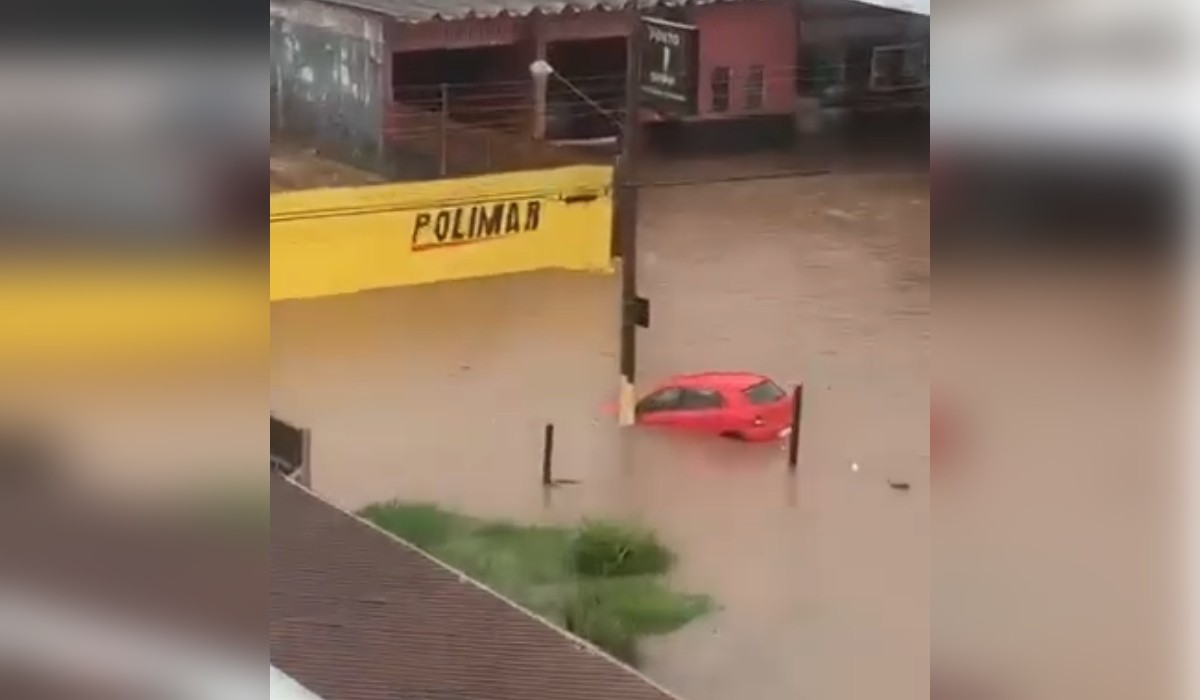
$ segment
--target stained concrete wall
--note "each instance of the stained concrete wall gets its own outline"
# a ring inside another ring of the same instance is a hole
[[[382,21],[378,17],[309,0],[273,0],[270,4],[272,132],[315,147],[324,154],[360,167],[377,169],[381,159],[384,104],[384,47]]]

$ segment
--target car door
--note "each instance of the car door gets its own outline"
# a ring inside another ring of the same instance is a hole
[[[682,388],[674,386],[668,386],[660,388],[649,394],[637,403],[635,410],[637,423],[641,425],[671,427],[682,421],[681,406],[683,392]]]
[[[680,427],[697,432],[719,434],[725,429],[726,417],[726,401],[719,391],[713,389],[695,388],[688,388],[683,391],[680,401],[679,422]]]

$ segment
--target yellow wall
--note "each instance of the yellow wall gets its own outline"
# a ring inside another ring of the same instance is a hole
[[[270,296],[272,301],[321,297],[367,290],[547,269],[611,272],[612,168],[605,166],[576,166],[559,169],[509,173],[451,180],[287,192],[271,195],[271,275]]]
[[[223,262],[151,261],[51,263],[12,260],[0,265],[0,367],[0,380],[38,368],[114,367],[114,362],[142,368],[161,360],[175,362],[185,358],[205,363],[268,357],[270,322],[263,262]]]

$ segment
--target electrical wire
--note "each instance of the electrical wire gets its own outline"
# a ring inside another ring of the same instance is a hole
[[[516,79],[446,82],[442,83],[410,83],[397,86],[401,90],[426,92],[433,96],[440,96],[443,90],[452,94],[462,91],[468,92],[484,88],[507,88],[496,92],[528,95],[532,88],[533,82],[532,76]],[[718,66],[730,69],[731,73],[736,75],[754,68],[761,68],[765,75],[794,77],[837,69],[844,70],[851,68],[869,68],[873,61],[869,58],[864,59],[829,61],[815,67],[811,62],[799,64],[765,65],[758,63],[749,63],[741,65]],[[584,86],[604,82],[623,85],[626,78],[625,73],[610,73],[575,76],[568,75],[562,76],[577,86]]]
[[[395,105],[389,108],[383,133],[391,148],[422,147],[445,148],[444,155],[453,163],[459,151],[481,147],[503,151],[508,144],[497,143],[497,137],[514,136],[528,132],[533,105],[533,79],[519,79],[394,85],[392,95]],[[555,73],[559,80],[548,85],[563,84],[572,96],[568,97],[561,91],[552,91],[545,104],[546,117],[570,119],[595,115],[621,126],[626,78],[624,73],[596,74],[573,77]],[[763,100],[781,85],[799,93],[815,84],[829,81],[830,74],[843,76],[852,70],[870,69],[873,60],[831,61],[815,67],[811,64],[766,66],[755,64],[728,67],[728,80],[715,83],[712,87],[723,85],[728,94],[736,78],[744,89],[751,74],[755,72]],[[819,170],[785,171],[717,178],[635,182],[624,185],[642,188],[673,187],[823,175],[830,171]],[[462,206],[498,200],[470,200],[438,201],[434,206]],[[407,209],[428,209],[430,204],[408,204]],[[599,99],[593,94],[603,90],[609,94]],[[911,86],[916,89],[927,89],[927,84]],[[447,119],[443,122],[442,110],[447,107]],[[603,102],[613,102],[614,108],[604,107]],[[402,211],[405,207],[383,211]],[[746,110],[746,115],[760,110]]]

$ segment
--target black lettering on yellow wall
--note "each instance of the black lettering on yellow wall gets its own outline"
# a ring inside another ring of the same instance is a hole
[[[452,211],[442,210],[437,213],[435,218],[434,229],[435,236],[438,242],[445,242],[450,233]]]
[[[537,200],[526,200],[447,208],[430,212],[420,212],[416,214],[412,233],[414,250],[451,245],[539,230],[542,220],[542,202]]]
[[[416,217],[412,233],[412,245],[416,248],[419,244],[419,236],[429,227],[432,216],[427,212],[419,212]]]
[[[472,240],[480,237],[479,216],[481,212],[481,207],[472,207],[470,211],[470,217],[468,225],[469,237]]]
[[[510,203],[506,205],[505,222],[505,234],[515,233],[521,231],[521,209],[519,204],[515,203]]]
[[[453,217],[453,224],[452,228],[451,239],[458,241],[464,240],[464,235],[460,228],[462,221],[462,217],[463,211],[461,207],[454,210]]]
[[[482,222],[481,231],[482,235],[489,237],[500,234],[505,206],[504,204],[499,203],[492,206],[490,212],[485,211],[481,212],[481,217]]]
[[[526,210],[526,217],[524,231],[533,231],[537,230],[540,224],[540,215],[541,203],[535,200],[527,203]]]

